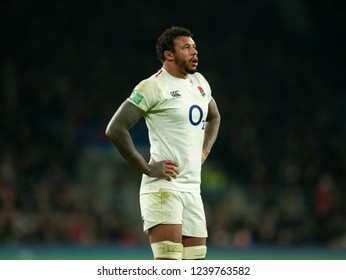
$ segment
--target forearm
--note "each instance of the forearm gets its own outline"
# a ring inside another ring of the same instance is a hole
[[[125,159],[140,172],[144,174],[149,175],[149,166],[148,164],[142,155],[136,150],[136,151],[126,158]]]
[[[140,172],[146,174],[148,174],[149,170],[148,168],[148,164],[142,155],[136,150],[129,132],[126,130],[122,130],[124,131],[113,131],[106,136],[111,140],[111,141],[126,161],[128,162]]]
[[[207,120],[205,128],[205,133],[203,146],[202,155],[202,165],[209,154],[216,140],[218,133],[221,120],[221,117],[217,107],[217,105],[214,99],[212,98],[208,106],[208,113]]]
[[[133,166],[142,173],[147,174],[149,169],[148,165],[146,161],[143,157],[136,149],[130,134],[129,130],[132,126],[138,122],[142,115],[142,111],[129,102],[125,101],[119,108],[112,118],[108,124],[105,132],[106,136],[114,145],[122,156]]]
[[[218,133],[220,122],[220,118],[214,118],[206,123],[205,130],[205,134],[203,146],[202,157],[204,157],[204,161],[209,154],[216,140]]]
[[[126,129],[117,131],[113,129],[107,128],[106,133],[107,136],[116,147],[122,156],[134,167],[142,173],[147,175],[151,177],[155,177],[164,179],[170,181],[174,178],[179,174],[178,164],[173,161],[169,160],[164,160],[159,162],[155,162],[149,165],[141,154],[136,150],[131,137],[129,133]]]

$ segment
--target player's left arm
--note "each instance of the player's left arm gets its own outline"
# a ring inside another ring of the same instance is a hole
[[[212,97],[211,100],[208,105],[208,114],[206,120],[205,130],[205,134],[202,153],[202,164],[203,164],[210,152],[216,140],[218,134],[221,118],[217,105],[214,99]]]

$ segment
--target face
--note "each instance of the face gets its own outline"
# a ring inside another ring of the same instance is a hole
[[[172,53],[174,58],[174,61],[178,71],[185,75],[194,73],[197,71],[198,61],[197,52],[195,43],[191,37],[182,36],[177,38],[176,38],[174,42],[175,44],[175,52]]]

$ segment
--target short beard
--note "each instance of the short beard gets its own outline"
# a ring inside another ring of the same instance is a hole
[[[187,62],[184,61],[176,57],[174,59],[175,63],[183,74],[192,74],[196,73],[197,69],[198,68],[192,69],[187,66]]]

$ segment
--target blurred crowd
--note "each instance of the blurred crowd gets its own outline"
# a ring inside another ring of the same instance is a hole
[[[208,242],[214,246],[233,246],[244,248],[256,245],[285,246],[315,245],[341,249],[346,247],[346,109],[346,102],[342,79],[344,66],[340,60],[346,39],[340,35],[346,21],[337,8],[337,1],[318,1],[313,5],[299,8],[299,18],[291,18],[273,4],[255,4],[251,1],[245,1],[248,5],[235,1],[233,13],[226,9],[227,1],[219,7],[218,17],[225,19],[224,25],[218,26],[220,33],[215,39],[212,12],[210,21],[191,27],[200,51],[201,71],[210,83],[222,117],[219,139],[203,168],[202,194],[204,198],[210,236]],[[124,161],[104,135],[105,127],[116,109],[139,81],[155,72],[160,66],[154,55],[154,39],[169,24],[168,19],[160,29],[148,30],[140,24],[152,22],[143,12],[137,23],[128,24],[128,37],[123,29],[117,29],[118,34],[112,34],[107,28],[112,22],[112,13],[104,7],[93,10],[102,20],[97,24],[91,20],[79,23],[91,13],[91,7],[82,10],[70,27],[65,19],[54,19],[49,12],[35,20],[24,21],[36,12],[30,5],[15,9],[12,3],[6,5],[10,25],[5,34],[8,46],[2,49],[0,115],[0,245],[33,244],[80,244],[87,245],[117,243],[131,246],[146,243],[146,237],[143,233],[138,201],[140,175]],[[146,127],[142,121],[132,132],[137,146],[148,157]],[[76,16],[67,2],[59,3],[69,17]],[[117,18],[119,24],[126,23],[128,14],[124,13]],[[15,36],[18,28],[22,28],[20,35]],[[201,10],[207,1],[200,1]],[[46,25],[41,24],[43,19],[50,22]],[[132,7],[139,10],[145,7]]]

